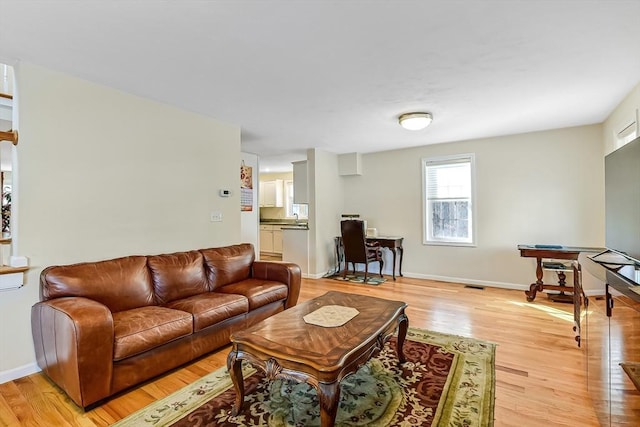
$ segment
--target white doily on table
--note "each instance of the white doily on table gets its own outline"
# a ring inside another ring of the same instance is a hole
[[[324,327],[337,327],[345,324],[359,314],[358,310],[354,308],[336,305],[328,305],[319,308],[313,312],[306,315],[303,318],[306,323]]]

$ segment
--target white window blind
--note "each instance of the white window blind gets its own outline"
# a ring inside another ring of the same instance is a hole
[[[425,214],[424,221],[425,227],[424,244],[449,244],[470,245],[474,244],[473,207],[473,163],[474,157],[471,153],[465,155],[437,158],[423,159],[424,195],[425,204],[424,209]]]

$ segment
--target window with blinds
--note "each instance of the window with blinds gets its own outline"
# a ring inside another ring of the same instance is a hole
[[[473,179],[474,175],[474,154],[465,154],[461,155],[422,159],[423,177],[424,223],[424,244],[465,245],[474,245],[474,220],[473,209],[474,187]]]
[[[294,194],[294,190],[293,181],[287,180],[285,183],[285,198],[286,218],[308,219],[308,204],[297,204],[293,203]]]

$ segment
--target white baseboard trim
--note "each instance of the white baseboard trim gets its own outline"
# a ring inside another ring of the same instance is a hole
[[[407,273],[403,273],[403,277],[438,281],[450,283],[465,284],[479,286],[514,290],[527,291],[530,289],[530,285],[517,284],[505,282],[486,281],[480,280],[444,276],[428,275],[417,273]],[[594,289],[584,291],[587,296],[602,296],[602,290]],[[301,277],[312,279],[318,279],[324,277],[324,274],[306,275],[306,274]],[[393,283],[392,279],[387,281]],[[543,291],[542,293],[547,293],[547,291]],[[391,273],[388,274],[390,277]]]
[[[415,273],[403,273],[404,277],[423,279],[454,283],[474,285],[479,286],[492,287],[506,289],[526,291],[530,290],[530,285],[517,284],[505,282],[484,281],[480,280],[461,278],[455,278],[444,276],[427,275]],[[596,289],[584,290],[584,293],[588,296],[602,296],[602,290]],[[548,293],[548,291],[544,291],[541,293]],[[572,287],[572,284],[568,285]]]
[[[430,280],[463,284],[466,284],[478,286],[492,287],[516,290],[523,290],[521,291],[529,290],[529,285],[525,285],[503,282],[487,281],[464,278],[453,277],[421,274],[417,273],[409,273],[403,272],[404,277]]]
[[[23,366],[4,371],[0,371],[0,384],[30,375],[42,371],[36,363],[31,363]]]
[[[494,287],[519,290],[528,290],[529,286],[527,285],[478,280],[462,278],[458,278],[445,276],[428,275],[416,273],[408,273],[404,272],[403,277],[422,279],[454,283],[463,284],[467,284],[479,286]],[[308,275],[303,274],[303,277],[316,279],[324,277],[324,274]],[[388,276],[392,275],[391,271],[389,271]],[[382,274],[387,274],[385,269]],[[375,274],[377,274],[376,270]]]
[[[302,276],[303,278],[314,279],[318,279],[324,277],[325,273],[319,273],[313,274],[307,273],[303,273]]]
[[[601,290],[593,289],[591,290],[586,290],[584,293],[588,296],[601,296],[604,300],[605,296]]]

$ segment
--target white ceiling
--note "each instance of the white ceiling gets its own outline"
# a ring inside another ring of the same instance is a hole
[[[602,122],[623,97],[640,81],[640,1],[522,0],[485,1],[425,0],[224,1],[0,0],[0,62],[27,61],[242,126],[242,150],[260,154],[261,170],[304,158],[306,149],[315,147],[332,153],[369,152]],[[416,133],[398,127],[397,115],[414,110],[433,112],[434,120],[430,127]]]

